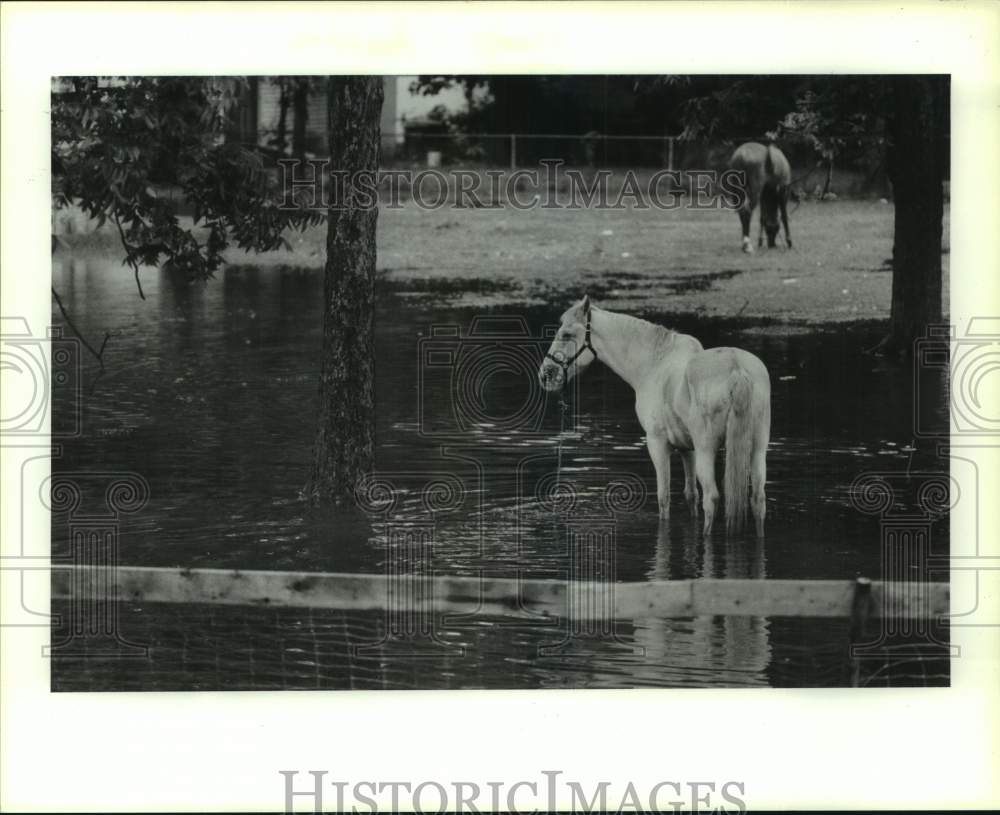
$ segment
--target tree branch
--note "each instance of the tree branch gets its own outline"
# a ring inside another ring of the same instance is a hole
[[[122,244],[126,251],[126,263],[133,269],[135,281],[137,286],[140,297],[144,300],[146,299],[142,288],[139,276],[139,264],[132,258],[133,248],[128,242],[118,216],[116,212],[113,212],[113,217],[119,233]]]
[[[103,359],[103,354],[106,348],[107,343],[111,337],[111,332],[106,332],[99,350],[96,350],[86,339],[71,319],[57,291],[52,286],[51,291],[65,322],[87,350],[94,356],[100,366],[100,370],[97,376],[91,384],[91,391],[95,387],[98,381],[105,373],[105,367]]]

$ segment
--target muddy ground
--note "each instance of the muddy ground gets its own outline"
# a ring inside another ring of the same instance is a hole
[[[421,210],[410,202],[398,209],[384,208],[379,215],[377,264],[381,286],[401,296],[435,301],[443,306],[484,308],[550,304],[556,312],[585,292],[605,307],[647,314],[684,313],[772,326],[772,331],[803,326],[888,320],[890,309],[893,206],[876,200],[806,201],[789,212],[794,248],[762,249],[748,256],[740,251],[739,221],[731,211],[718,210],[476,209]],[[227,256],[232,263],[319,267],[325,257],[325,227],[289,235],[293,250],[255,255],[232,249]],[[108,233],[64,236],[61,240],[73,253],[114,249],[115,236]],[[945,313],[948,307],[948,251],[943,256]],[[948,213],[945,209],[945,244],[947,248]]]

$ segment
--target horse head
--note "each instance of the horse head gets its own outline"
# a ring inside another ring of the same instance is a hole
[[[562,316],[560,326],[546,355],[539,370],[539,379],[544,389],[551,392],[561,388],[578,373],[583,371],[597,356],[591,343],[591,306],[588,295],[583,300],[568,309]]]

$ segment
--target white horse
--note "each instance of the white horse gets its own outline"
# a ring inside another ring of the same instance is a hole
[[[705,535],[711,532],[718,498],[715,476],[715,457],[721,444],[726,446],[725,489],[727,531],[738,531],[745,523],[750,502],[758,536],[764,535],[766,458],[770,432],[770,379],[762,360],[745,350],[725,347],[705,350],[698,340],[637,318],[591,306],[588,296],[563,314],[559,330],[539,371],[539,378],[546,391],[557,391],[598,357],[632,387],[636,394],[636,414],[645,432],[648,450],[656,471],[659,516],[669,518],[670,456],[675,449],[682,453],[685,473],[684,496],[693,513],[697,515],[697,484],[701,485]]]

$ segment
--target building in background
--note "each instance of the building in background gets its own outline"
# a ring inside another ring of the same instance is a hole
[[[233,112],[229,138],[271,149],[280,154],[303,156],[322,156],[327,150],[327,95],[324,77],[288,77],[249,77],[248,85],[241,90],[239,102]],[[381,121],[383,154],[391,158],[404,141],[407,123],[424,121],[432,109],[442,106],[451,113],[463,111],[467,104],[461,88],[446,89],[432,96],[423,96],[411,92],[410,87],[417,76],[385,76],[385,93]]]

